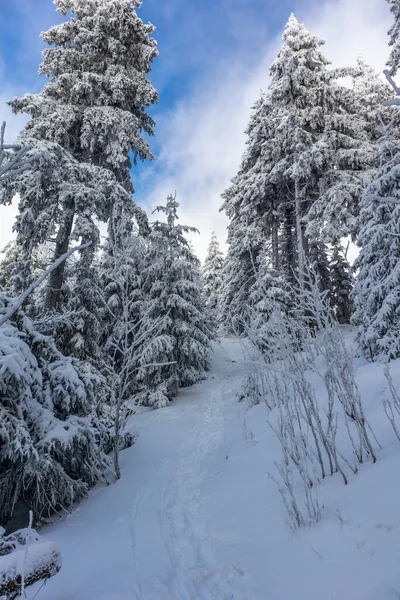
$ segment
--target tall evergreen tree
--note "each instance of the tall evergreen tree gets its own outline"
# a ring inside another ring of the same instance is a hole
[[[354,284],[351,268],[346,258],[340,245],[336,244],[333,248],[329,263],[330,293],[330,302],[337,320],[341,324],[349,324],[354,308],[351,296]]]
[[[16,225],[18,240],[24,250],[23,266],[27,268],[20,274],[19,288],[26,287],[29,276],[29,265],[34,247],[51,238],[55,243],[54,259],[65,252],[71,239],[93,242],[79,265],[79,279],[89,280],[93,254],[99,243],[97,220],[108,222],[114,204],[118,202],[132,203],[132,185],[130,180],[131,154],[134,160],[152,158],[147,141],[143,139],[142,132],[152,136],[154,123],[145,110],[157,101],[157,94],[147,78],[152,61],[157,54],[156,41],[151,37],[154,27],[141,21],[134,10],[141,5],[137,0],[55,0],[56,8],[64,16],[70,15],[70,19],[50,29],[41,36],[50,47],[44,53],[39,72],[49,79],[39,94],[28,94],[10,103],[14,111],[28,113],[31,117],[21,136],[29,146],[41,152],[40,172],[24,173],[7,186],[4,202],[17,192],[21,195],[20,210]],[[59,309],[65,269],[64,264],[51,275],[46,298],[46,310]],[[86,320],[84,296],[80,296],[81,319]],[[75,291],[85,293],[85,285]],[[75,311],[80,298],[75,295]]]
[[[303,272],[302,262],[307,259],[311,260],[319,272],[327,271],[326,242],[336,242],[354,230],[355,220],[364,184],[364,172],[373,166],[377,155],[375,143],[371,140],[370,127],[357,110],[356,92],[341,85],[339,79],[354,72],[350,69],[330,70],[328,61],[320,51],[324,41],[312,34],[292,14],[283,34],[283,44],[278,56],[271,67],[271,84],[255,105],[247,132],[247,147],[239,172],[223,195],[224,201],[223,208],[230,219],[226,271],[232,273],[230,289],[224,290],[227,305],[235,312],[238,306],[243,306],[258,276],[259,255],[266,246],[269,250],[268,265],[285,273],[287,280],[295,284],[298,271]]]
[[[144,272],[144,290],[147,301],[145,312],[149,328],[157,333],[143,351],[141,358],[141,366],[157,363],[157,366],[142,368],[137,375],[142,384],[141,403],[158,407],[164,405],[176,395],[179,387],[192,385],[202,377],[209,364],[209,341],[212,334],[201,287],[200,263],[191,250],[185,234],[198,230],[178,223],[177,209],[179,205],[173,196],[168,196],[166,205],[155,209],[164,213],[166,217],[166,222],[157,221],[153,224],[150,236],[150,247],[148,257],[148,265]],[[160,367],[159,363],[171,363]]]
[[[203,269],[204,289],[206,304],[210,311],[213,319],[216,324],[219,318],[220,300],[222,281],[222,271],[224,262],[224,258],[215,232],[213,231]]]
[[[382,165],[376,178],[366,191],[361,205],[360,222],[360,233],[358,239],[360,253],[355,264],[358,271],[357,281],[354,291],[355,312],[353,318],[355,323],[360,325],[358,340],[362,351],[369,359],[392,359],[400,356],[400,233],[400,147],[397,141],[386,139],[382,148]]]
[[[225,211],[230,220],[228,227],[228,248],[223,269],[223,284],[221,292],[221,319],[225,327],[232,332],[238,332],[242,330],[244,315],[247,311],[251,291],[257,281],[257,266],[261,254],[265,258],[266,237],[272,240],[268,261],[276,270],[280,265],[280,257],[278,244],[279,220],[278,202],[272,186],[267,180],[267,173],[272,170],[274,162],[272,147],[268,138],[268,116],[271,108],[268,96],[263,93],[253,107],[249,124],[246,130],[246,149],[238,173],[232,181],[232,185],[222,194],[223,202],[221,209]]]
[[[374,180],[368,187],[363,198],[359,219],[360,232],[357,241],[361,251],[354,266],[359,270],[354,292],[355,312],[353,316],[354,322],[359,325],[358,341],[361,351],[370,359],[390,360],[400,356],[399,330],[400,326],[400,231],[399,227],[400,211],[400,147],[399,136],[400,126],[398,110],[398,97],[384,104],[395,106],[396,113],[392,114],[389,123],[381,128],[382,135],[379,170]],[[395,21],[389,32],[390,44],[393,48],[388,63],[391,75],[395,75],[399,67],[399,31],[400,3],[396,0],[389,0]],[[393,92],[399,97],[399,90],[392,81]]]

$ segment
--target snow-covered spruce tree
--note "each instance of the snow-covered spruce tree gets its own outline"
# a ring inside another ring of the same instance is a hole
[[[166,222],[156,221],[152,227],[146,268],[143,273],[144,279],[144,291],[146,298],[145,312],[148,329],[157,332],[143,350],[139,365],[143,366],[138,372],[138,378],[142,388],[138,401],[143,404],[158,407],[163,406],[177,394],[179,387],[192,385],[202,377],[204,371],[208,369],[210,354],[209,342],[212,334],[201,285],[200,263],[191,250],[185,234],[196,230],[191,227],[178,224],[177,209],[179,205],[174,196],[168,196],[166,206],[161,206],[156,209],[166,215]],[[159,363],[174,363],[160,366]],[[154,363],[155,367],[144,367]]]
[[[334,312],[336,318],[339,324],[348,324],[350,323],[354,308],[351,296],[354,284],[354,280],[350,266],[344,254],[343,249],[340,245],[336,244],[332,250],[329,263],[330,293],[330,304]]]
[[[225,211],[230,220],[228,227],[228,248],[223,269],[223,285],[221,291],[221,318],[225,328],[230,331],[239,332],[243,330],[241,323],[247,310],[251,290],[257,280],[256,267],[260,253],[265,249],[266,238],[271,239],[271,249],[270,262],[272,267],[276,269],[280,266],[278,245],[279,217],[278,207],[279,201],[267,179],[267,173],[272,170],[274,162],[272,147],[269,142],[266,122],[271,109],[268,96],[262,93],[260,98],[253,107],[249,124],[246,130],[246,149],[240,168],[231,185],[222,195],[223,202],[221,209]]]
[[[213,232],[204,264],[203,268],[204,290],[206,304],[210,311],[212,317],[216,324],[218,324],[220,308],[220,298],[222,282],[222,271],[224,262],[224,258],[215,232]]]
[[[355,264],[358,274],[353,296],[355,307],[353,321],[360,326],[358,336],[359,348],[369,360],[391,360],[400,356],[399,332],[400,328],[400,260],[400,232],[399,228],[400,206],[400,153],[399,130],[400,126],[398,110],[400,91],[391,76],[396,74],[399,66],[398,41],[400,6],[396,0],[390,0],[391,9],[395,17],[395,22],[389,32],[390,45],[394,46],[388,62],[391,71],[384,71],[396,97],[385,102],[385,106],[392,106],[392,117],[388,124],[381,127],[380,168],[373,182],[368,186],[363,198],[359,219],[359,227],[360,231],[357,242],[361,249]]]
[[[259,269],[259,275],[256,282],[251,291],[248,303],[248,311],[242,324],[246,335],[251,341],[261,352],[264,357],[269,356],[270,346],[270,326],[269,321],[273,315],[280,314],[285,315],[293,308],[294,300],[294,294],[292,289],[283,275],[271,268],[261,255]]]
[[[271,67],[271,84],[255,105],[247,132],[247,147],[239,172],[223,195],[224,201],[223,207],[231,221],[229,225],[227,263],[234,285],[224,291],[232,314],[245,301],[258,276],[256,266],[261,247],[269,243],[271,266],[285,273],[287,279],[294,284],[302,262],[312,258],[316,264],[326,262],[324,242],[336,241],[353,230],[355,217],[364,185],[363,172],[373,164],[376,157],[376,147],[370,140],[368,127],[356,110],[355,91],[339,85],[338,78],[351,74],[352,70],[331,71],[327,60],[320,51],[324,41],[312,34],[292,15],[284,31],[282,48]],[[321,258],[315,255],[319,248],[322,253]],[[236,281],[235,272],[242,275]],[[244,292],[239,300],[239,290]]]
[[[228,249],[225,258],[222,273],[222,282],[220,297],[220,325],[227,334],[239,334],[243,333],[243,320],[245,320],[248,312],[248,304],[251,291],[257,280],[257,274],[255,268],[256,262],[254,258],[255,251],[246,246],[247,236],[245,237],[246,230],[243,227],[243,238],[239,234],[239,229],[233,228],[229,229],[228,225]]]
[[[309,263],[313,266],[321,292],[331,291],[331,286],[328,251],[326,244],[315,240],[308,240],[308,257]]]
[[[157,101],[157,94],[147,78],[153,58],[157,55],[156,41],[151,37],[154,27],[141,21],[135,13],[141,2],[135,0],[55,0],[56,8],[64,16],[70,15],[69,20],[48,30],[41,35],[50,48],[44,51],[40,72],[49,79],[39,94],[28,94],[10,103],[15,112],[25,112],[32,117],[20,137],[33,148],[39,147],[42,155],[40,172],[30,175],[24,174],[9,186],[8,197],[19,191],[21,198],[20,211],[16,224],[18,240],[24,247],[25,257],[23,265],[28,265],[34,247],[50,237],[55,243],[54,258],[65,252],[71,238],[94,242],[89,251],[92,255],[98,243],[98,230],[95,220],[108,221],[116,195],[127,203],[131,202],[132,186],[129,173],[131,165],[130,154],[135,160],[152,158],[147,142],[141,137],[142,131],[151,136],[154,123],[145,110]],[[59,309],[64,277],[64,266],[53,274],[49,283],[45,306],[47,310]],[[29,273],[29,268],[23,274],[20,284],[24,286]],[[90,276],[87,270],[89,259],[80,268],[85,270],[85,278]],[[101,186],[102,180],[108,179],[110,186]],[[93,179],[88,190],[88,173]],[[84,297],[79,304],[84,307]]]
[[[400,357],[400,226],[400,146],[397,140],[392,140],[388,131],[382,144],[382,165],[375,179],[367,189],[362,202],[360,216],[360,233],[358,239],[360,253],[355,263],[358,274],[354,292],[355,313],[352,320],[360,326],[358,341],[362,351],[368,359],[388,360]]]
[[[382,103],[394,97],[393,90],[384,78],[381,73],[376,72],[372,67],[370,67],[362,57],[358,57],[356,67],[352,69],[352,81],[357,103],[357,112],[362,118],[371,139],[379,145],[381,137],[380,128],[382,118],[390,119],[390,110],[383,111]],[[379,165],[379,152],[377,164]]]
[[[68,508],[76,501],[84,497],[89,487],[93,486],[102,477],[103,469],[110,464],[105,452],[109,451],[110,435],[96,409],[100,380],[93,375],[76,359],[64,356],[57,349],[53,339],[38,332],[29,318],[19,308],[7,321],[0,325],[0,368],[2,375],[0,383],[0,519],[4,521],[12,515],[16,501],[24,501],[33,512],[36,524],[42,522],[52,514]],[[2,294],[0,298],[0,317],[5,314],[12,301]]]
[[[129,296],[133,301],[130,311],[130,320],[135,321],[139,320],[143,306],[144,298],[142,288],[142,272],[145,267],[146,244],[144,238],[140,236],[134,226],[134,205],[115,204],[108,228],[108,237],[104,245],[97,270],[98,284],[95,288],[95,294],[100,294],[103,298],[100,304],[101,314],[101,339],[103,344],[112,333],[115,326],[115,320],[121,316],[123,311],[123,304],[121,294],[125,295],[126,291],[118,284],[119,276],[127,280],[126,282],[129,287]]]
[[[351,73],[351,69],[333,70],[328,69],[329,62],[320,51],[324,41],[311,33],[292,16],[289,20],[283,35],[283,46],[271,68],[270,101],[273,111],[268,120],[276,117],[274,130],[272,130],[276,162],[269,179],[281,189],[281,196],[287,186],[285,208],[290,209],[285,218],[284,229],[288,247],[294,248],[297,255],[302,244],[306,257],[308,240],[333,241],[351,232],[357,208],[363,189],[363,172],[374,164],[377,154],[375,145],[369,140],[368,127],[356,110],[355,91],[340,85],[339,78]]]

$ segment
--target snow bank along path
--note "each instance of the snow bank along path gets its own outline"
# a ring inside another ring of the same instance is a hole
[[[337,476],[330,478],[322,485],[321,502],[324,506],[322,522],[311,529],[293,534],[286,524],[286,513],[275,484],[268,477],[280,455],[279,446],[265,421],[266,408],[262,405],[251,408],[238,402],[237,393],[248,370],[239,340],[227,339],[215,345],[212,369],[206,380],[186,390],[167,408],[157,411],[145,411],[133,417],[133,423],[140,436],[136,444],[121,454],[122,479],[109,487],[98,489],[67,518],[41,532],[45,540],[55,542],[62,552],[63,568],[39,593],[38,600],[392,600],[400,598],[400,524],[399,443],[389,436],[390,430],[380,418],[380,398],[384,385],[381,368],[375,365],[361,366],[358,370],[369,418],[376,426],[380,435],[388,435],[388,441],[375,466],[368,465],[345,487]],[[30,599],[37,588],[27,591]]]

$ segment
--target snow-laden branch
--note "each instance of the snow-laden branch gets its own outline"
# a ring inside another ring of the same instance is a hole
[[[376,201],[380,201],[384,200],[386,202],[393,204],[400,204],[400,199],[394,197],[386,196],[388,197],[372,196],[371,194],[370,199]]]
[[[75,252],[83,250],[89,247],[93,243],[88,241],[88,243],[75,247],[71,249],[60,257],[42,273],[42,275],[31,284],[24,293],[19,296],[7,309],[5,313],[0,318],[0,326],[4,324],[9,319],[18,311],[29,296],[45,279]]]
[[[400,97],[400,89],[395,82],[392,77],[389,70],[384,70],[383,72],[389,84],[392,88],[398,97],[399,95]],[[384,105],[389,106],[395,104],[399,104],[393,100],[389,100],[384,103]]]
[[[143,365],[142,365],[134,370],[133,372],[136,372],[142,369],[153,367],[162,367],[177,364],[177,361],[170,361],[168,362],[158,362],[150,363]]]
[[[39,157],[39,155],[27,156],[30,147],[25,147],[19,148],[15,145],[6,145],[4,141],[6,122],[3,122],[0,131],[0,182],[3,182],[7,180],[11,177],[26,170],[31,164],[35,160]],[[6,162],[4,162],[7,155],[6,150],[13,150],[17,152]]]

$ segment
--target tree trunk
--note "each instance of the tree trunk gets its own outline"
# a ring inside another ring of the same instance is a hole
[[[114,464],[116,476],[117,481],[121,478],[120,464],[119,461],[120,441],[121,419],[122,399],[122,395],[120,390],[118,387],[118,393],[115,397],[115,390],[112,390],[113,403],[115,407],[114,435]]]
[[[303,294],[305,285],[304,283],[305,279],[305,256],[303,238],[303,234],[301,220],[301,212],[299,187],[299,183],[298,178],[296,178],[295,185],[295,210],[296,232],[297,243],[298,265],[298,280],[300,291]]]
[[[73,201],[69,201],[65,206],[65,212],[63,222],[57,234],[56,243],[53,260],[55,261],[62,256],[68,251],[73,224],[74,216],[74,206]],[[56,311],[59,307],[64,276],[66,261],[63,261],[52,273],[50,276],[45,302],[45,311]]]
[[[279,270],[279,254],[278,231],[278,223],[275,215],[272,222],[272,233],[271,231],[272,239],[272,265],[274,270],[277,271]]]
[[[294,284],[295,282],[295,275],[294,275],[296,266],[295,263],[294,247],[293,230],[293,211],[292,206],[288,206],[285,208],[284,227],[284,233],[285,239],[284,241],[285,263],[287,271],[288,281]]]

